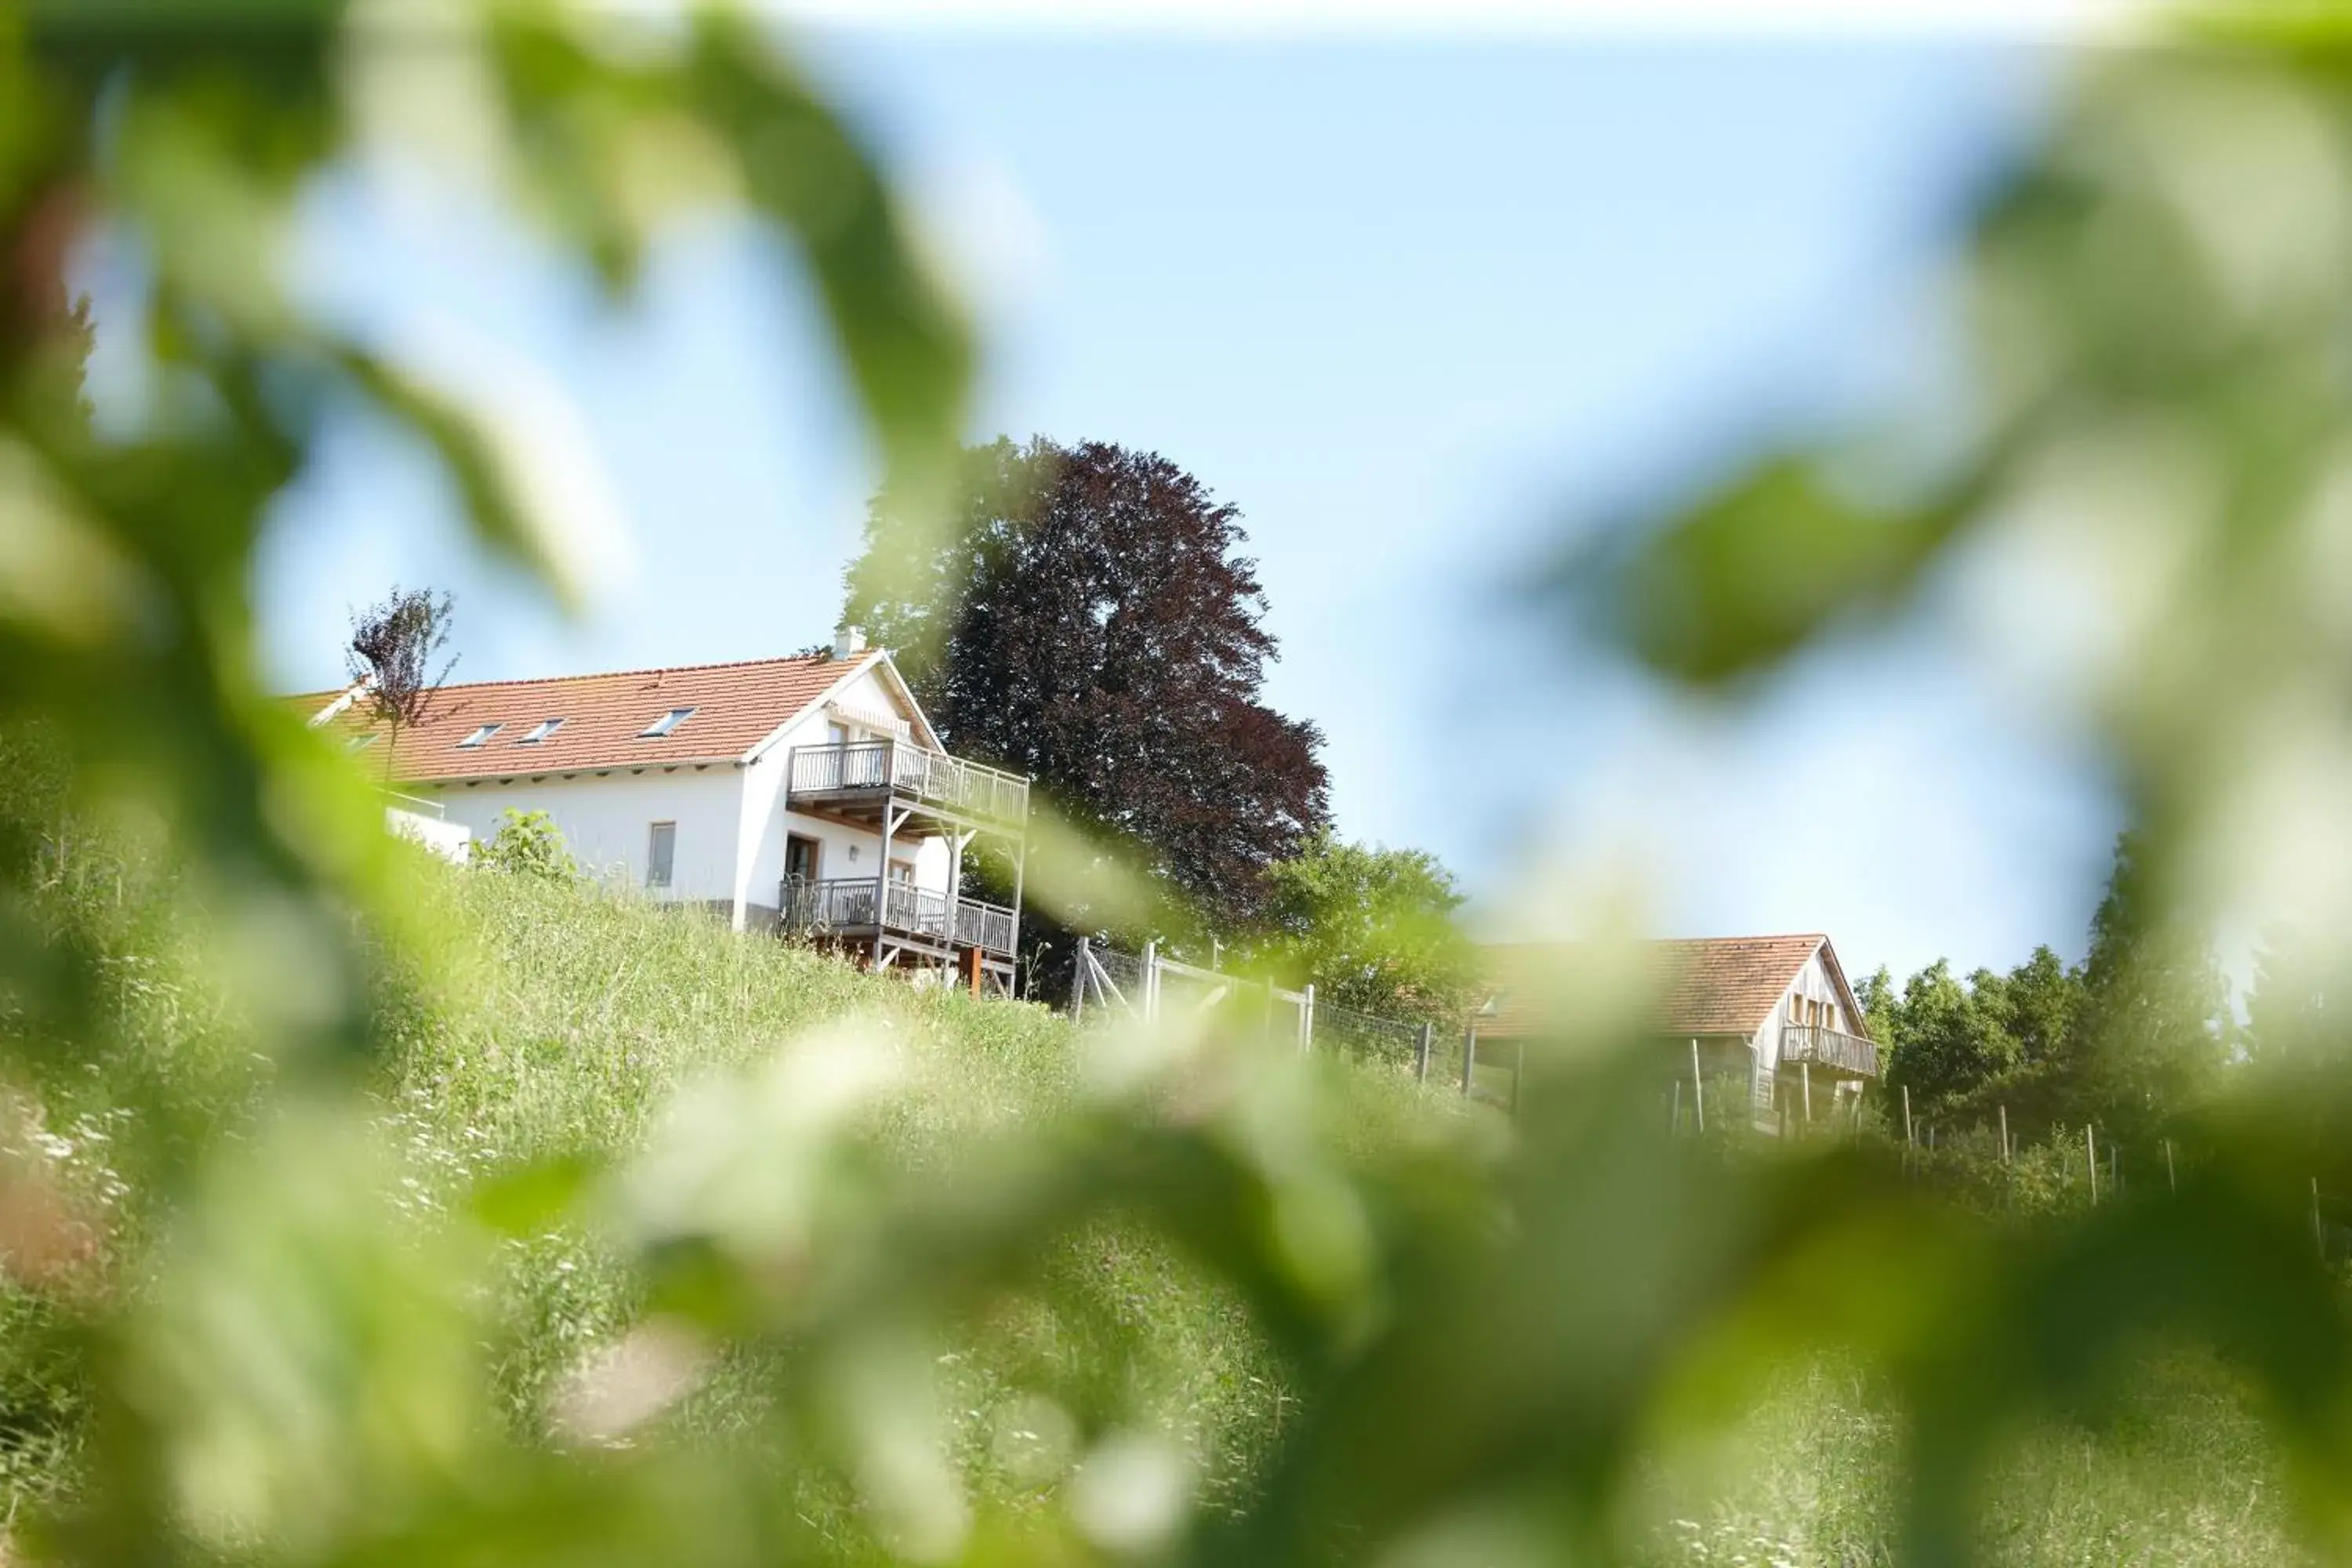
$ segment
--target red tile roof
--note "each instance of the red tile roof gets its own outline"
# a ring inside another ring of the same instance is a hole
[[[459,780],[740,758],[878,653],[869,652],[839,661],[829,655],[539,679],[450,685],[440,689],[423,725],[403,730],[391,761],[391,777],[406,783]],[[362,702],[329,723],[355,740],[370,729]],[[668,734],[646,739],[640,732],[673,709],[695,710]],[[341,693],[324,692],[292,698],[307,717],[324,709]],[[556,731],[534,744],[522,741],[542,720],[562,719]],[[482,746],[466,749],[460,743],[486,723],[500,726]],[[384,766],[379,739],[362,755],[373,768]]]
[[[1640,986],[1648,998],[1641,1024],[1644,1032],[1673,1036],[1748,1036],[1759,1028],[1812,954],[1828,943],[1822,932],[1769,936],[1660,940],[1637,945]],[[1556,979],[1564,965],[1561,944],[1496,944],[1484,949],[1496,991],[1490,1014],[1476,1020],[1481,1037],[1506,1038],[1536,1034],[1547,1027],[1547,979]],[[1843,994],[1847,989],[1832,951],[1827,959],[1832,976]]]

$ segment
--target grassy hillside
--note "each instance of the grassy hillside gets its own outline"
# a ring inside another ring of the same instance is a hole
[[[569,1157],[597,1165],[642,1147],[680,1088],[751,1067],[814,1035],[863,1030],[889,1038],[908,1060],[877,1135],[895,1158],[918,1163],[982,1129],[1049,1120],[1077,1090],[1082,1050],[1067,1021],[1045,1008],[914,988],[781,942],[740,937],[709,919],[541,879],[454,870],[419,858],[374,1010],[380,1053],[366,1068],[399,1162],[400,1204],[420,1214],[453,1204],[499,1173]],[[69,1321],[89,1300],[134,1283],[160,1218],[143,1199],[174,1151],[236,1131],[261,1106],[272,1068],[250,1057],[218,977],[238,956],[217,950],[195,901],[118,833],[84,838],[41,830],[42,892],[27,914],[67,952],[105,975],[106,1015],[70,1053],[64,1039],[25,1042],[48,1069],[7,1092],[6,1152],[37,1163],[93,1222],[85,1281],[63,1291],[0,1288],[0,1510],[70,1489],[88,1411]],[[1073,1441],[1011,1393],[1014,1372],[1108,1384],[1106,1402],[1182,1442],[1209,1492],[1236,1494],[1283,1419],[1283,1381],[1236,1304],[1160,1245],[1099,1225],[1077,1236],[1050,1266],[1092,1310],[1085,1321],[1042,1311],[970,1325],[966,1350],[943,1363],[940,1398],[961,1415],[966,1458],[979,1489],[1011,1505],[1059,1469]],[[588,1228],[572,1226],[512,1243],[492,1367],[504,1408],[520,1432],[544,1433],[564,1373],[636,1316],[636,1287]],[[739,1355],[665,1418],[682,1438],[738,1429],[762,1396],[759,1358]],[[1366,1135],[1412,1105],[1401,1086],[1365,1078]],[[110,1134],[153,1117],[174,1123],[162,1140]],[[9,1010],[0,1030],[28,1031],[26,1015]]]
[[[422,1214],[459,1203],[503,1173],[568,1157],[593,1167],[646,1145],[683,1085],[749,1068],[812,1036],[869,1028],[896,1041],[905,1072],[873,1132],[889,1160],[920,1164],[976,1131],[1045,1123],[1083,1094],[1087,1044],[1052,1012],[870,978],[814,953],[589,889],[418,862],[375,1006],[379,1048],[367,1065],[402,1205]],[[218,978],[240,955],[218,950],[194,901],[118,831],[100,839],[37,833],[41,892],[22,916],[106,978],[100,1026],[43,1042],[22,1008],[0,1016],[41,1068],[0,1104],[0,1152],[48,1173],[87,1242],[35,1281],[0,1289],[0,1507],[9,1510],[74,1487],[89,1416],[79,1325],[94,1304],[138,1289],[159,1220],[144,1196],[194,1141],[237,1135],[275,1069],[251,1057]],[[1144,1231],[1101,1220],[1071,1237],[1047,1263],[1051,1300],[999,1307],[961,1329],[938,1375],[971,1490],[999,1510],[1045,1506],[1087,1436],[1023,1388],[1086,1386],[1085,1406],[1176,1440],[1209,1497],[1238,1507],[1297,1410],[1280,1368],[1236,1300]],[[2200,1356],[2165,1356],[2099,1431],[2053,1426],[2026,1436],[1988,1503],[1985,1521],[1999,1561],[2254,1563],[2289,1560],[2273,1458],[2234,1381]],[[1888,1559],[1899,1423],[1865,1377],[1797,1366],[1719,1444],[1653,1453],[1644,1513],[1624,1521],[1628,1554],[1647,1563],[1841,1564]],[[567,1374],[637,1321],[640,1288],[586,1223],[539,1229],[506,1243],[489,1365],[505,1420],[525,1437],[559,1438]],[[1349,1137],[1370,1145],[1494,1122],[1381,1072],[1341,1073]],[[736,1351],[654,1428],[677,1443],[716,1442],[755,1427],[773,1382],[757,1348]],[[851,1558],[870,1552],[845,1497],[816,1492],[795,1502]]]

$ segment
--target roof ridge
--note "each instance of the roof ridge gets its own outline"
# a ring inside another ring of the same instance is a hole
[[[1827,940],[1827,933],[1816,931],[1735,935],[1692,937],[1662,937],[1647,939],[1653,941],[1691,943],[1712,942],[1718,943]]]
[[[435,689],[436,693],[508,687],[532,686],[645,676],[695,673],[716,670],[800,664],[812,666],[835,662],[846,667],[862,661],[864,654],[838,660],[828,651],[816,654],[787,656],[675,666],[659,666],[564,675],[450,683]],[[320,692],[299,692],[289,694],[295,699],[339,695],[344,687]],[[865,654],[887,651],[870,647]]]

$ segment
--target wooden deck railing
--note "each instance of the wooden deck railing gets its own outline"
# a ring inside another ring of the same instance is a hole
[[[1782,1027],[1780,1060],[1792,1066],[1804,1062],[1871,1079],[1879,1076],[1878,1048],[1874,1039],[1820,1026],[1788,1024]]]
[[[788,794],[794,796],[893,792],[992,821],[1025,822],[1030,782],[1026,778],[903,742],[883,741],[793,747],[789,762]]]
[[[999,956],[1013,956],[1017,924],[1012,909],[971,900],[950,899],[944,893],[893,880],[885,893],[875,878],[810,879],[786,878],[780,891],[781,918],[787,930],[856,932],[879,930],[926,939],[944,946],[975,947]]]

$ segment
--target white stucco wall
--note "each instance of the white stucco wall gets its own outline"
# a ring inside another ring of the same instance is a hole
[[[887,684],[870,668],[796,720],[745,770],[746,784],[741,802],[741,832],[747,848],[738,896],[742,904],[773,908],[779,896],[787,833],[813,838],[819,843],[818,874],[821,879],[879,876],[881,872],[879,835],[785,810],[783,803],[793,747],[831,744],[833,725],[850,713],[898,719],[901,728],[895,731],[872,731],[850,722],[850,740],[901,739],[910,717]],[[938,891],[947,890],[950,853],[944,839],[918,840],[914,873],[917,885]],[[908,852],[902,843],[893,845],[893,858],[905,858]]]
[[[385,810],[386,824],[394,832],[415,841],[443,858],[457,864],[465,864],[469,857],[472,835],[466,825],[398,805],[388,805]]]
[[[735,896],[743,771],[726,763],[701,768],[627,770],[412,788],[442,803],[447,821],[469,827],[478,842],[494,838],[505,810],[547,812],[583,869],[657,900],[730,903]],[[652,823],[664,820],[677,823],[672,880],[666,890],[645,887]]]

